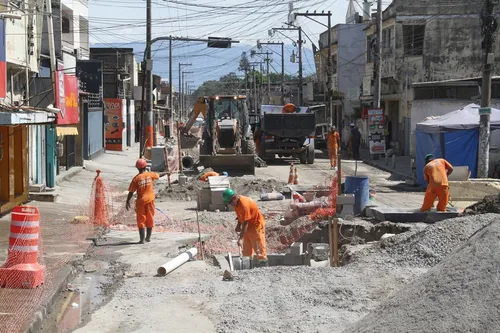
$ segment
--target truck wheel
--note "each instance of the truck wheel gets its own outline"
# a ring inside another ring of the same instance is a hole
[[[309,145],[307,152],[307,163],[311,165],[314,164],[315,156],[315,150],[314,145]]]
[[[302,152],[299,157],[299,160],[301,164],[306,164],[307,162],[307,150],[306,150]]]
[[[251,155],[255,155],[256,149],[255,142],[252,140],[251,139],[243,141],[242,146],[242,153],[245,154]]]

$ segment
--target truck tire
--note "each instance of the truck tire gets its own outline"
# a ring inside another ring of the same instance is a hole
[[[256,151],[256,149],[255,142],[251,139],[250,139],[242,142],[242,153],[245,154],[251,155],[255,155]]]
[[[315,150],[314,145],[310,145],[308,146],[307,155],[307,163],[311,165],[314,164],[315,156]]]
[[[300,163],[302,164],[306,164],[308,159],[308,152],[309,151],[305,150],[300,154],[299,159]]]

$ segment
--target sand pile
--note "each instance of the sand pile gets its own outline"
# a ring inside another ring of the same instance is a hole
[[[444,220],[419,231],[403,233],[382,241],[375,248],[370,247],[353,255],[352,262],[361,265],[368,263],[376,263],[384,265],[419,267],[431,267],[440,262],[458,246],[468,239],[475,233],[491,223],[494,220],[500,219],[500,215],[494,214],[485,214],[476,216],[467,216]]]
[[[473,215],[491,213],[495,213],[500,214],[500,194],[494,195],[487,196],[482,200],[473,205],[467,207],[464,211],[464,215]]]
[[[500,218],[497,216],[492,223],[481,228],[467,241],[461,245],[438,265],[433,268],[413,282],[400,289],[395,295],[384,302],[374,311],[345,331],[345,333],[379,332],[384,333],[421,332],[498,332],[500,327],[500,318],[499,314],[500,304],[500,290],[498,253],[500,253]]]
[[[180,201],[193,201],[197,200],[198,195],[199,191],[205,183],[199,180],[194,180],[183,186],[179,186],[179,184],[174,184],[170,187],[167,185],[159,190],[157,195],[158,199],[156,200],[161,201],[175,200]]]

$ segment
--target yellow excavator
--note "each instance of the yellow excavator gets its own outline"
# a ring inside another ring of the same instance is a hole
[[[200,97],[196,102],[191,113],[188,121],[185,126],[181,129],[181,147],[184,148],[183,144],[191,140],[188,133],[200,115],[204,117],[204,126],[200,148],[199,164],[206,168],[210,167],[217,172],[221,172],[225,171],[232,175],[255,174],[255,144],[253,140],[253,135],[249,121],[249,114],[246,101],[246,96],[238,95],[225,95],[219,96]]]

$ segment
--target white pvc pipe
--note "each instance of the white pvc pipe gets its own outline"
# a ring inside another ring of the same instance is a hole
[[[183,264],[192,259],[197,255],[197,248],[191,248],[165,264],[158,268],[157,272],[159,276],[164,276],[171,272]]]

